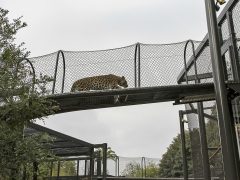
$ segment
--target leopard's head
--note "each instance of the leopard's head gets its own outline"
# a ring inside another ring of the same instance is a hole
[[[128,86],[127,82],[124,76],[122,76],[119,81],[118,84],[119,82],[119,86],[123,86],[121,87],[127,88]]]

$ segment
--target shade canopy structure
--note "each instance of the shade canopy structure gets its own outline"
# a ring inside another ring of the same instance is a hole
[[[63,157],[82,156],[90,156],[92,151],[92,150],[96,145],[90,143],[64,134],[45,127],[37,124],[31,123],[24,129],[24,132],[25,136],[33,135],[35,134],[46,133],[52,138],[52,142],[48,143],[47,144],[48,148],[53,152],[53,154],[59,157]]]

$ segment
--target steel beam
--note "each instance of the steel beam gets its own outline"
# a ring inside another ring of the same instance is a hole
[[[234,141],[234,137],[235,135],[232,129],[232,125],[231,124],[233,121],[232,117],[230,113],[230,108],[228,102],[226,85],[224,81],[224,73],[222,60],[221,53],[219,38],[215,8],[214,0],[205,0],[206,15],[207,17],[208,30],[210,46],[212,64],[214,84],[216,95],[217,109],[219,120],[220,135],[222,146],[223,161],[224,165],[225,179],[228,180],[239,180],[240,178],[239,162],[239,157],[237,156],[235,148],[237,144]]]
[[[199,124],[200,134],[201,150],[203,166],[203,170],[204,178],[206,180],[211,180],[211,174],[209,160],[208,152],[208,148],[206,134],[205,122],[204,115],[203,104],[202,102],[198,102],[197,105],[198,116]]]
[[[103,149],[103,180],[106,180],[107,172],[107,143],[104,143],[103,146],[102,151]]]
[[[186,147],[185,132],[184,128],[183,115],[183,111],[179,111],[180,128],[180,130],[182,149],[183,165],[183,172],[184,180],[188,180],[188,169],[187,158]]]

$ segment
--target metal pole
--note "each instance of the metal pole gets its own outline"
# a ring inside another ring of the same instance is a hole
[[[141,56],[140,49],[140,43],[138,43],[138,87],[142,86],[141,85],[141,65],[140,58],[141,60],[140,54]]]
[[[203,114],[203,104],[202,102],[198,102],[197,104],[198,114],[199,123],[200,135],[201,149],[202,157],[203,167],[204,179],[207,180],[211,180],[211,174],[209,161],[208,148],[206,135],[205,120]]]
[[[94,148],[91,149],[90,162],[90,180],[92,180],[94,175]]]
[[[134,60],[134,79],[135,85],[134,83],[136,89],[137,85],[137,58],[138,44],[140,43],[137,43],[135,47]]]
[[[59,179],[60,173],[60,161],[58,161],[58,165],[57,174],[57,179]]]
[[[87,160],[85,160],[85,165],[84,172],[84,176],[88,175],[87,174]]]
[[[118,177],[119,175],[119,156],[118,158]]]
[[[79,160],[77,160],[77,171],[76,174],[77,172],[76,178],[77,176],[77,180],[78,180],[79,174]]]
[[[188,180],[188,172],[187,157],[186,148],[185,133],[184,128],[183,115],[182,111],[179,111],[179,112],[180,128],[182,149],[183,165],[183,170],[184,180]]]
[[[141,166],[142,174],[142,179],[143,177],[143,173],[144,175],[143,170],[144,172],[143,167],[144,169],[143,164],[143,156],[141,159]]]
[[[53,171],[53,161],[51,161],[51,164],[50,167],[51,165],[50,170],[50,177],[52,177]]]
[[[207,20],[211,55],[213,74],[214,83],[216,96],[217,110],[219,121],[220,135],[222,147],[223,160],[225,176],[226,180],[240,180],[239,173],[240,173],[239,166],[239,159],[235,151],[236,143],[234,140],[233,136],[236,136],[232,130],[231,125],[232,121],[232,117],[230,113],[230,108],[228,104],[226,86],[224,80],[224,73],[220,47],[218,31],[217,21],[215,9],[215,5],[213,0],[205,0],[205,4]]]
[[[101,176],[101,165],[102,161],[101,157],[101,153],[102,152],[98,151],[97,158],[97,176]]]
[[[107,143],[104,143],[103,146],[103,180],[106,180],[107,172]]]
[[[146,179],[146,161],[145,157],[143,157],[144,169],[144,176]]]
[[[227,81],[229,77],[228,76],[227,67],[226,63],[226,59],[225,56],[222,56],[223,69],[224,73],[223,71],[224,76],[224,80]],[[220,45],[221,46],[222,46],[224,42],[223,41],[223,37],[221,27],[218,26],[219,41]]]
[[[239,57],[237,48],[236,35],[235,33],[233,20],[232,13],[228,11],[227,14],[228,26],[230,38],[231,44],[229,51],[229,52],[231,59],[231,66],[233,74],[233,76],[235,81],[239,81],[240,79],[240,70]]]

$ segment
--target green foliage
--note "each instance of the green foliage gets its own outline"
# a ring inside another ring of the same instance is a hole
[[[182,177],[183,175],[183,166],[182,153],[181,138],[179,134],[178,136],[174,138],[172,143],[171,144],[168,148],[166,153],[164,154],[163,154],[159,167],[160,167],[159,174],[160,177]],[[191,154],[190,139],[189,134],[186,130],[185,135],[186,141],[186,145],[187,159],[191,159]],[[192,172],[192,162],[190,161],[188,161],[188,166],[189,172]]]
[[[34,80],[33,72],[28,62],[24,60],[30,54],[23,48],[24,42],[17,46],[15,43],[15,36],[19,30],[26,26],[26,23],[21,22],[21,18],[17,18],[10,22],[7,16],[8,11],[0,8],[0,148],[0,179],[21,179],[25,170],[27,179],[31,179],[32,167],[32,162],[42,162],[53,155],[43,146],[41,142],[51,142],[51,138],[44,134],[40,134],[31,136],[24,137],[23,132],[25,126],[30,122],[32,122],[36,119],[41,119],[46,116],[54,113],[59,107],[52,101],[47,99],[43,96],[46,92],[45,85],[52,79],[42,75],[38,78]],[[35,81],[35,87],[32,86]]]
[[[129,162],[131,163],[127,164],[126,168],[123,170],[122,175],[128,177],[142,177],[142,168],[140,164],[135,162]]]
[[[111,159],[115,161],[117,157],[116,153],[114,153],[116,152],[112,150],[111,147],[108,147],[107,150],[107,159]],[[103,153],[102,148],[97,148],[94,153],[96,158],[97,157],[100,155],[101,160],[103,156]]]
[[[146,173],[146,177],[157,178],[159,175],[159,169],[158,165],[154,164],[156,163],[151,162],[146,165],[146,168],[140,167],[142,166],[138,163],[134,162],[130,162],[126,167],[122,173],[123,176],[130,177],[141,177],[145,176],[145,172]]]
[[[60,174],[58,175],[63,176],[73,176],[77,174],[77,170],[75,161],[61,161],[60,166]],[[53,169],[52,174],[53,176],[57,176],[58,167],[58,163],[56,161],[53,165]]]
[[[168,148],[166,153],[162,156],[162,158],[160,162],[160,168],[159,172],[160,177],[183,177],[183,164],[182,159],[181,140],[180,135],[179,135],[173,139],[173,141]],[[209,120],[206,124],[206,131],[208,146],[211,147],[220,147],[219,131],[218,127],[218,123],[212,120]],[[217,175],[219,174],[214,174],[214,168],[219,169],[223,168],[222,167],[221,152],[219,151],[209,151],[210,163],[212,171],[212,175],[218,176]],[[191,153],[190,135],[188,131],[186,131],[185,134],[186,143],[186,147],[188,163],[188,170],[190,176],[193,172],[193,167]],[[213,116],[217,116],[216,113],[216,106],[214,106],[211,113]],[[193,135],[192,139],[193,138],[199,137],[198,132],[198,130],[196,131],[197,135]],[[196,133],[192,130],[192,134]],[[194,142],[194,139],[191,140]]]

